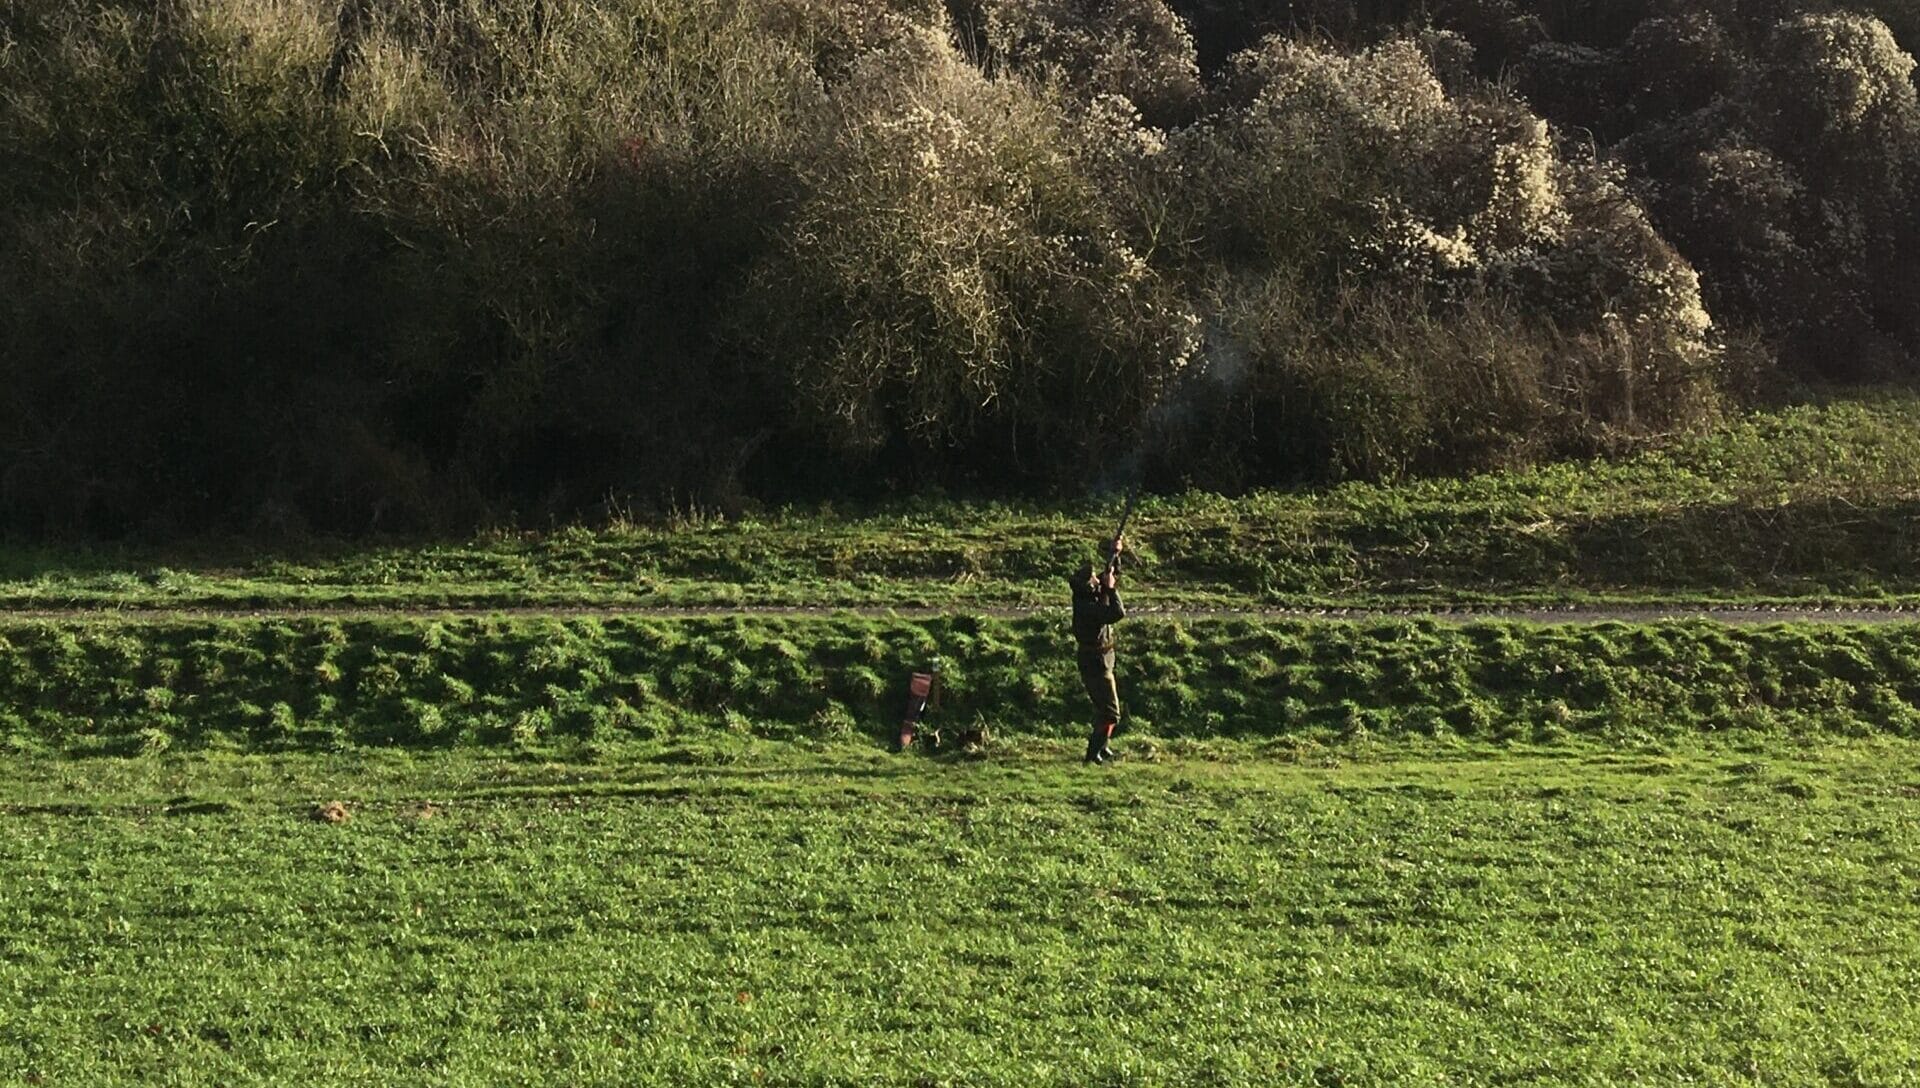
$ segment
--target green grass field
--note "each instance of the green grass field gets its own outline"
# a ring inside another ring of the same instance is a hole
[[[869,749],[748,742],[725,768],[640,759],[574,764],[444,752],[8,763],[0,782],[0,1072],[21,1085],[510,1084],[1024,1085],[1913,1084],[1920,1062],[1920,746],[1883,740],[1790,745],[1463,747],[1420,743],[1319,748],[1296,764],[1237,749],[1084,771],[1065,746],[1029,742],[986,760],[887,757]],[[313,804],[339,799],[353,816],[338,826],[310,819]]]
[[[1418,605],[1443,602],[1920,600],[1920,394],[1888,392],[1752,414],[1624,460],[1556,464],[1517,472],[1225,498],[1200,494],[1144,500],[1132,536],[1141,554],[1131,586],[1146,599],[1165,604]],[[0,608],[162,607],[803,605],[976,607],[1058,602],[1060,575],[1112,528],[1118,496],[1029,505],[928,501],[858,514],[819,510],[541,534],[500,533],[463,544],[401,544],[380,548],[313,543],[277,548],[233,544],[87,553],[0,548]]]
[[[1110,523],[1112,501],[1087,498],[1045,507],[934,502],[855,514],[820,510],[368,549],[312,543],[265,555],[241,545],[93,552],[0,548],[0,1085],[1314,1085],[1920,1085],[1920,625],[1311,621],[1250,617],[1133,618],[1122,625],[1123,764],[1078,766],[1082,711],[1062,613],[992,614],[998,606],[1063,605],[1059,575]],[[1131,600],[1177,606],[1825,601],[1920,604],[1920,395],[1889,393],[1756,414],[1624,461],[1228,499],[1194,494],[1142,503]],[[908,671],[944,656],[950,692],[932,725],[987,729],[985,744],[888,753]],[[805,605],[810,615],[610,615],[599,609],[687,605]],[[172,614],[188,608],[267,610],[257,617]],[[352,815],[338,825],[311,818],[332,800]]]

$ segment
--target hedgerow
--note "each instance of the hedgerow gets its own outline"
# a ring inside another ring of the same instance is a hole
[[[0,29],[0,527],[31,533],[384,532],[565,520],[622,511],[926,491],[1075,492],[1102,474],[1229,490],[1315,480],[1457,472],[1628,447],[1695,427],[1767,375],[1774,350],[1815,376],[1903,375],[1920,320],[1911,271],[1920,116],[1911,80],[1913,19],[1893,3],[1840,12],[1816,3],[1608,7],[1495,0],[1371,4],[1038,0],[620,0],[580,6],[533,0],[4,0]]]
[[[375,746],[542,746],[701,737],[713,729],[786,740],[890,737],[904,703],[907,674],[943,657],[946,694],[933,722],[1026,735],[1077,735],[1084,708],[1062,620],[955,617],[922,621],[840,618],[155,622],[13,623],[0,630],[0,743],[17,750],[130,755],[190,747],[279,750]],[[1542,627],[1500,622],[1448,627],[1427,620],[1368,624],[1134,619],[1126,624],[1120,672],[1128,729],[1165,738],[1311,738],[1359,731],[1533,741],[1577,732],[1616,739],[1730,732],[1913,735],[1920,721],[1920,626],[1728,628],[1708,623]]]

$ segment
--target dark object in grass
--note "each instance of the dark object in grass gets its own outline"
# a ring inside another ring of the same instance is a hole
[[[351,815],[345,804],[339,801],[332,801],[315,807],[311,813],[311,818],[317,822],[322,822],[332,824],[343,824],[351,820]]]
[[[938,709],[943,664],[937,654],[931,661],[929,671],[911,673],[908,688],[908,700],[901,724],[896,750],[904,751],[913,744],[920,723],[929,709]],[[936,747],[938,743],[937,729],[931,738]]]
[[[180,796],[168,801],[163,811],[166,816],[207,815],[226,814],[235,811],[235,806],[231,802],[216,800],[197,800],[189,796]]]

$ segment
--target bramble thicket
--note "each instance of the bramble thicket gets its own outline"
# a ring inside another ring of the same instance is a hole
[[[407,532],[624,512],[948,489],[1076,493],[1136,444],[1151,482],[1231,491],[1301,481],[1463,471],[1628,447],[1697,425],[1779,376],[1826,382],[1904,378],[1920,334],[1920,113],[1912,80],[1920,14],[1898,0],[945,0],[140,0],[0,0],[0,528],[14,533]]]

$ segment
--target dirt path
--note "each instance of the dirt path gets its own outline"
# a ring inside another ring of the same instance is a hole
[[[379,608],[344,606],[263,609],[253,608],[22,609],[0,611],[0,625],[25,622],[91,622],[164,623],[226,619],[275,620],[323,619],[350,620],[509,617],[668,619],[737,616],[803,618],[846,616],[923,620],[958,614],[1007,619],[1034,616],[1066,616],[1065,606],[908,608],[812,606],[703,606],[669,607],[575,606]],[[1369,622],[1403,619],[1427,619],[1449,623],[1512,621],[1543,624],[1588,624],[1608,622],[1704,621],[1748,625],[1794,622],[1841,624],[1920,623],[1920,607],[1853,605],[1587,605],[1502,607],[1488,605],[1420,606],[1397,609],[1369,608],[1199,608],[1142,603],[1129,606],[1131,617],[1191,620],[1322,620]]]

